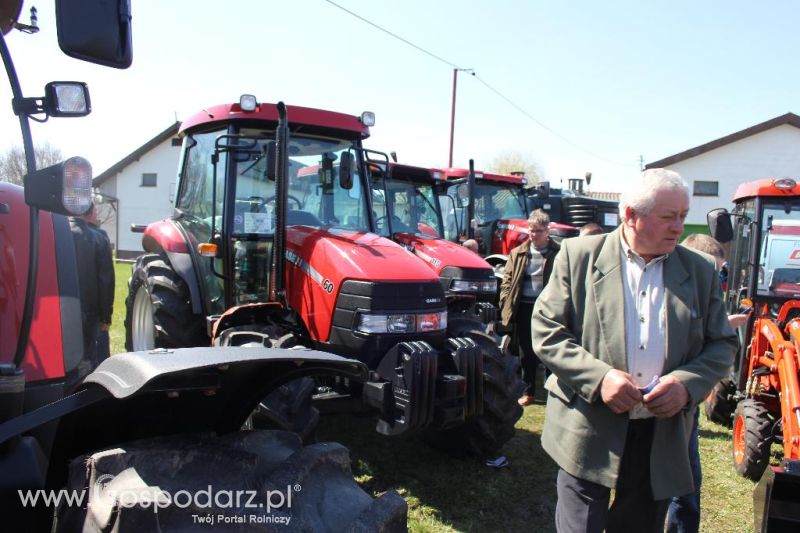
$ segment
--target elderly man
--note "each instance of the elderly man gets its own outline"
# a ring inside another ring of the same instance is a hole
[[[542,440],[543,447],[558,465],[556,523],[558,531],[662,531],[669,497],[694,492],[687,448],[693,409],[728,370],[738,343],[728,322],[713,261],[678,245],[689,206],[688,187],[678,174],[662,169],[646,170],[620,200],[621,227],[608,234],[565,240],[553,268],[552,277],[535,304],[532,325],[535,352],[554,374],[547,381],[548,398]],[[611,488],[616,489],[614,503],[608,508]]]

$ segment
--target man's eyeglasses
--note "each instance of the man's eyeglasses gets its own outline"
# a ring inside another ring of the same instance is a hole
[[[529,228],[529,230],[528,230],[530,234],[538,234],[547,233],[547,230],[545,229],[535,229]]]

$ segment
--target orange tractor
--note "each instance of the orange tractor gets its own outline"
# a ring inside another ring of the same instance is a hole
[[[727,297],[729,312],[735,312],[743,307],[752,308],[753,312],[747,326],[740,334],[741,347],[731,379],[720,383],[706,400],[706,410],[712,419],[724,422],[733,420],[733,461],[738,474],[759,482],[754,493],[755,527],[757,531],[798,531],[800,527],[800,433],[800,259],[800,185],[791,178],[761,180],[740,185],[735,194],[733,212],[717,209],[709,213],[708,220],[712,235],[722,243],[731,243]],[[769,466],[772,442],[783,445],[783,458],[780,466]]]

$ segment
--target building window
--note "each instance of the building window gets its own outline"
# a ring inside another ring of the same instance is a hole
[[[694,185],[693,196],[718,196],[718,181],[694,181]]]
[[[142,178],[141,187],[157,187],[157,173],[143,173]]]

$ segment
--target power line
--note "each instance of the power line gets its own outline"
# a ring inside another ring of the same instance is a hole
[[[593,157],[616,165],[625,166],[630,165],[608,159],[593,152],[581,146],[562,135],[539,120],[509,98],[482,79],[472,70],[472,76],[474,77],[487,88],[529,119],[556,137],[577,149]],[[457,65],[423,48],[344,7],[331,0],[325,0],[326,2],[375,28],[437,60],[457,70],[464,70]]]
[[[454,68],[458,69],[458,66],[444,59],[421,47],[374,23],[354,12],[330,0],[324,0],[328,3],[351,15],[381,31],[426,54],[433,58]]]

